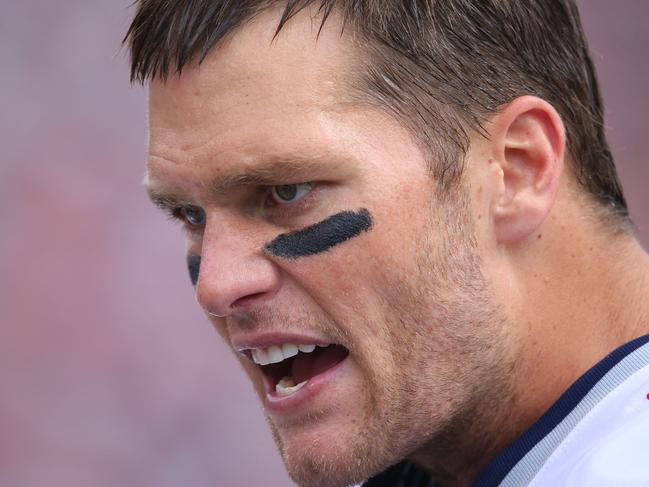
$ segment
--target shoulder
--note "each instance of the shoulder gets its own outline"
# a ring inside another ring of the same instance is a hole
[[[585,453],[581,459],[569,469],[569,473],[566,477],[566,486],[581,486],[586,485],[594,487],[602,486],[621,485],[628,487],[647,486],[649,482],[649,404],[644,414],[630,416],[624,424],[609,432],[590,445],[580,445],[585,449]]]
[[[586,416],[582,418],[572,431],[559,445],[541,469],[530,486],[556,485],[571,487],[583,486],[598,487],[617,485],[629,487],[649,486],[649,367],[644,367],[601,400]]]

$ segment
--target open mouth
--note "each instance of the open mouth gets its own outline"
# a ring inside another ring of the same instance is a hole
[[[311,344],[307,345],[284,344],[280,346],[272,346],[265,349],[253,349],[249,351],[251,359],[260,366],[269,385],[271,390],[280,396],[287,396],[296,392],[306,385],[308,381],[319,375],[324,373],[340,363],[349,355],[349,351],[344,347],[336,344],[320,345]]]

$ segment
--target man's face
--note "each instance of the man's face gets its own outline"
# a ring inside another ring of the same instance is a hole
[[[288,471],[298,483],[309,485],[342,485],[361,480],[422,448],[446,448],[446,438],[473,417],[476,400],[499,386],[495,381],[505,340],[480,267],[470,216],[470,197],[459,195],[443,205],[435,199],[435,186],[421,151],[406,130],[387,114],[349,101],[343,96],[353,65],[349,38],[340,35],[340,25],[332,18],[315,42],[319,22],[302,13],[290,22],[271,45],[278,12],[263,14],[213,51],[200,67],[193,66],[166,82],[152,81],[150,89],[150,156],[147,181],[152,191],[192,224],[187,225],[188,255],[203,257],[196,287],[198,300],[244,367],[262,401]],[[299,354],[269,366],[256,363],[272,360],[282,346],[284,355]]]

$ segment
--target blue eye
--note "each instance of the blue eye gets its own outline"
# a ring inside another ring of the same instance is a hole
[[[185,222],[191,226],[201,226],[205,225],[206,221],[206,216],[205,212],[202,208],[193,206],[187,206],[189,207],[184,207],[179,210],[180,216]]]
[[[298,184],[280,185],[271,187],[271,195],[275,203],[282,204],[289,204],[297,202],[305,196],[312,190],[312,183],[300,183]]]

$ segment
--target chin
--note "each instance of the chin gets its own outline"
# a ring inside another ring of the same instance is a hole
[[[359,469],[357,454],[348,454],[343,458],[340,451],[336,452],[334,458],[320,452],[306,450],[292,455],[287,452],[283,457],[288,474],[295,483],[302,487],[344,487],[359,484],[370,476]]]
[[[369,435],[363,434],[358,426],[360,418],[350,418],[346,423],[339,422],[328,429],[324,424],[317,428],[313,428],[314,423],[301,425],[288,431],[278,432],[273,426],[273,432],[288,474],[296,484],[302,487],[344,487],[359,484],[389,466],[392,459],[386,459],[385,450],[375,443]]]

